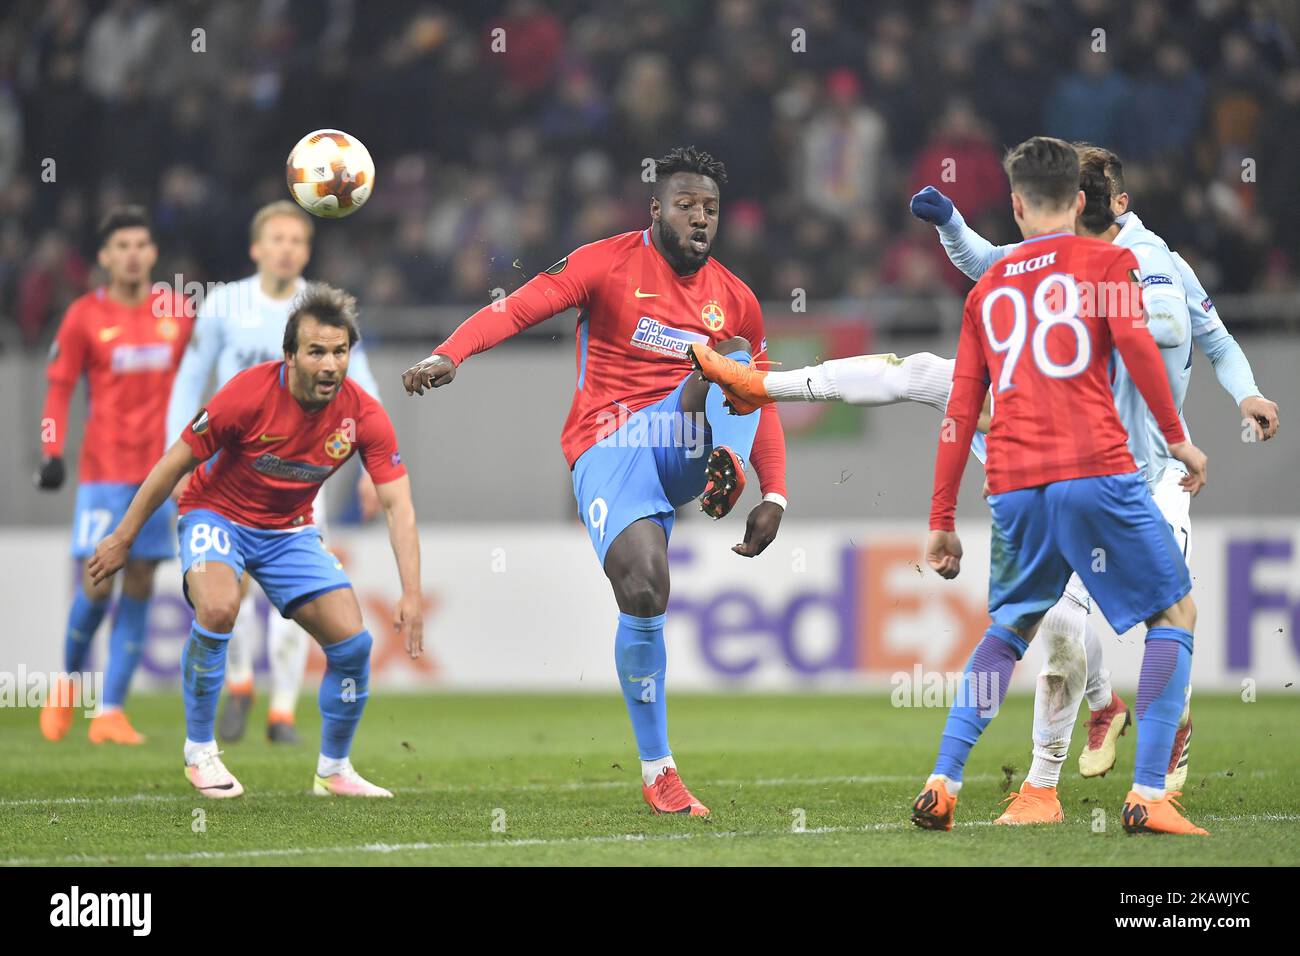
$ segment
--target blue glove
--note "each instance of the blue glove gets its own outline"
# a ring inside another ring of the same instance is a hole
[[[931,186],[927,186],[912,197],[910,203],[910,211],[916,218],[940,227],[948,223],[952,216],[954,205],[943,193]]]

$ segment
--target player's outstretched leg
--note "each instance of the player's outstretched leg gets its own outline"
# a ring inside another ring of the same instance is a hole
[[[1062,766],[1067,756],[1074,723],[1083,697],[1087,667],[1083,635],[1087,612],[1068,592],[1044,616],[1036,638],[1044,650],[1044,661],[1036,682],[1033,727],[1033,754],[1029,771],[1018,793],[1009,798],[1009,805],[994,823],[1006,825],[1061,823],[1064,818],[1057,791]]]
[[[655,812],[707,817],[710,810],[691,794],[679,777],[668,741],[665,686],[666,652],[663,634],[668,593],[667,540],[662,527],[651,519],[639,519],[622,531],[607,551],[604,567],[613,587],[620,613],[615,641],[615,663],[641,761],[644,799]]]
[[[131,681],[142,657],[146,636],[147,616],[157,562],[131,560],[126,566],[124,580],[109,640],[108,664],[105,679],[103,712],[91,721],[88,733],[90,742],[97,744],[107,742],[130,745],[144,744],[145,740],[130,724],[123,709]]]
[[[98,588],[89,588],[83,571],[80,575],[67,621],[64,646],[64,672],[69,675],[81,672],[84,668],[93,637],[108,609],[112,583],[106,582]],[[40,726],[43,737],[51,741],[61,740],[69,730],[74,716],[73,699],[73,685],[70,679],[59,679],[51,689],[50,695],[40,712]]]
[[[270,667],[271,695],[266,736],[270,742],[292,744],[301,741],[295,726],[295,712],[308,653],[310,636],[295,622],[272,612],[267,629],[268,654]]]
[[[972,748],[1004,700],[1015,664],[1023,656],[1029,641],[1015,630],[992,623],[966,664],[954,703],[949,712],[934,769],[912,807],[911,819],[917,826],[927,829],[951,830],[965,765]]]
[[[1147,633],[1137,696],[1137,740],[1134,782],[1122,810],[1123,827],[1130,833],[1166,833],[1208,835],[1182,816],[1175,798],[1178,794],[1165,789],[1166,776],[1181,716],[1186,706],[1191,666],[1195,609],[1189,594],[1171,609],[1157,616]]]
[[[703,411],[710,430],[711,451],[705,465],[705,486],[700,498],[700,509],[714,519],[720,519],[730,512],[743,493],[746,482],[745,470],[758,426],[758,418],[735,415],[728,411],[726,397],[718,385],[693,379],[684,386],[681,403],[683,411],[694,414]],[[735,337],[718,344],[716,351],[718,355],[729,355],[734,362],[748,364],[751,357],[749,342],[742,337]]]
[[[235,743],[243,738],[253,700],[254,686],[254,659],[257,633],[261,623],[258,618],[256,598],[249,585],[249,581],[246,576],[241,583],[242,595],[239,611],[228,646],[227,675],[224,700],[221,710],[218,731],[222,743]]]
[[[322,721],[321,744],[312,791],[319,796],[371,797],[393,797],[391,792],[366,780],[355,770],[350,760],[350,748],[367,700],[373,638],[362,622],[360,609],[351,587],[339,587],[307,602],[294,612],[293,619],[317,640],[326,656],[326,670],[321,683],[318,700]]]
[[[901,357],[893,353],[857,356],[826,361],[818,365],[783,371],[761,370],[719,354],[707,345],[697,345],[690,348],[692,360],[705,378],[719,385],[727,401],[737,414],[748,414],[760,406],[776,402],[800,401],[804,402],[839,401],[854,405],[874,407],[911,401],[928,405],[942,412],[946,407],[952,384],[954,361],[927,352]]]
[[[1079,774],[1084,777],[1104,776],[1116,763],[1118,738],[1124,735],[1132,720],[1127,704],[1112,688],[1109,671],[1105,668],[1101,640],[1085,620],[1084,640],[1087,658],[1087,679],[1085,693],[1091,712],[1086,723],[1087,739],[1079,757]]]

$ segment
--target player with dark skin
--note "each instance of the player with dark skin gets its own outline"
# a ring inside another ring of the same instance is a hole
[[[686,277],[694,274],[708,262],[720,220],[720,190],[713,178],[699,173],[677,172],[669,176],[649,202],[651,243],[678,275]],[[645,618],[666,612],[669,593],[667,540],[662,526],[653,519],[643,518],[630,524],[609,547],[604,566],[620,611]],[[748,513],[744,541],[731,549],[738,554],[750,558],[762,553],[777,535],[785,509],[777,502],[762,501]],[[425,388],[438,388],[451,383],[456,373],[455,363],[436,353],[402,374],[407,394],[424,394]],[[688,413],[703,415],[710,382],[694,373],[683,389],[681,407]],[[713,346],[718,353],[751,352],[751,342],[736,336]]]

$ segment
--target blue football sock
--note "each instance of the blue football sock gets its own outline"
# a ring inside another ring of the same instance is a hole
[[[148,599],[140,600],[123,593],[119,598],[117,610],[109,640],[108,666],[105,681],[104,704],[111,708],[120,708],[124,704],[133,675],[142,657],[146,634],[147,615],[149,604]]]
[[[82,671],[90,649],[92,639],[108,609],[109,601],[95,602],[87,596],[80,582],[78,582],[69,615],[65,635],[65,649],[64,670],[70,674]]]
[[[671,754],[668,744],[665,691],[666,651],[663,632],[666,615],[641,617],[620,612],[615,644],[615,660],[621,686],[642,760],[658,760]]]
[[[1145,647],[1136,700],[1137,737],[1134,784],[1163,790],[1179,721],[1185,704],[1191,669],[1193,635],[1184,629],[1171,627],[1152,627],[1146,634]]]
[[[370,668],[370,656],[373,640],[368,631],[364,630],[338,643],[322,647],[328,662],[317,697],[322,718],[321,754],[326,758],[339,759],[348,757],[353,736],[361,718],[368,695],[368,683]]]
[[[186,643],[181,659],[182,681],[186,718],[186,735],[188,740],[201,744],[215,741],[214,727],[219,697],[224,680],[227,647],[231,634],[211,631],[199,625],[196,620],[192,626],[190,636]]]
[[[706,399],[706,418],[711,431],[711,443],[713,447],[726,446],[740,456],[748,470],[750,454],[760,419],[760,411],[745,415],[733,415],[724,405],[725,397],[717,384],[710,384]],[[751,360],[750,353],[742,352],[729,353],[726,357],[748,365]]]
[[[1023,655],[1028,643],[1016,633],[1003,626],[991,624],[967,663],[943,732],[938,757],[932,774],[942,774],[954,781],[961,781],[965,765],[971,750],[1005,698],[1015,664]]]

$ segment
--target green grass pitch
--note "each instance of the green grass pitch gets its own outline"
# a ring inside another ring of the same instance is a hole
[[[274,748],[263,739],[265,698],[254,712],[248,739],[226,748],[225,759],[248,793],[231,802],[200,799],[181,773],[182,713],[178,695],[137,695],[128,711],[149,742],[138,749],[89,745],[80,715],[67,739],[52,745],[40,738],[34,709],[0,709],[0,864],[306,865],[769,864],[1278,865],[1300,860],[1300,747],[1300,697],[1278,695],[1247,704],[1235,696],[1196,695],[1191,772],[1183,802],[1190,817],[1211,831],[1210,839],[1127,836],[1118,817],[1133,767],[1133,730],[1121,739],[1119,765],[1105,779],[1084,781],[1076,773],[1081,724],[1062,781],[1064,825],[1018,829],[991,826],[1009,785],[1018,786],[1028,762],[1031,700],[1011,697],[973,754],[953,833],[918,832],[907,823],[908,808],[932,763],[945,712],[939,709],[894,709],[883,691],[851,695],[673,695],[669,718],[683,779],[714,812],[711,820],[653,816],[641,800],[638,765],[621,699],[606,695],[373,694],[354,749],[354,763],[365,776],[397,792],[393,801],[320,799],[310,795],[318,723],[314,701],[303,698],[299,716],[308,744]],[[1097,832],[1096,810],[1105,811],[1104,827]]]

